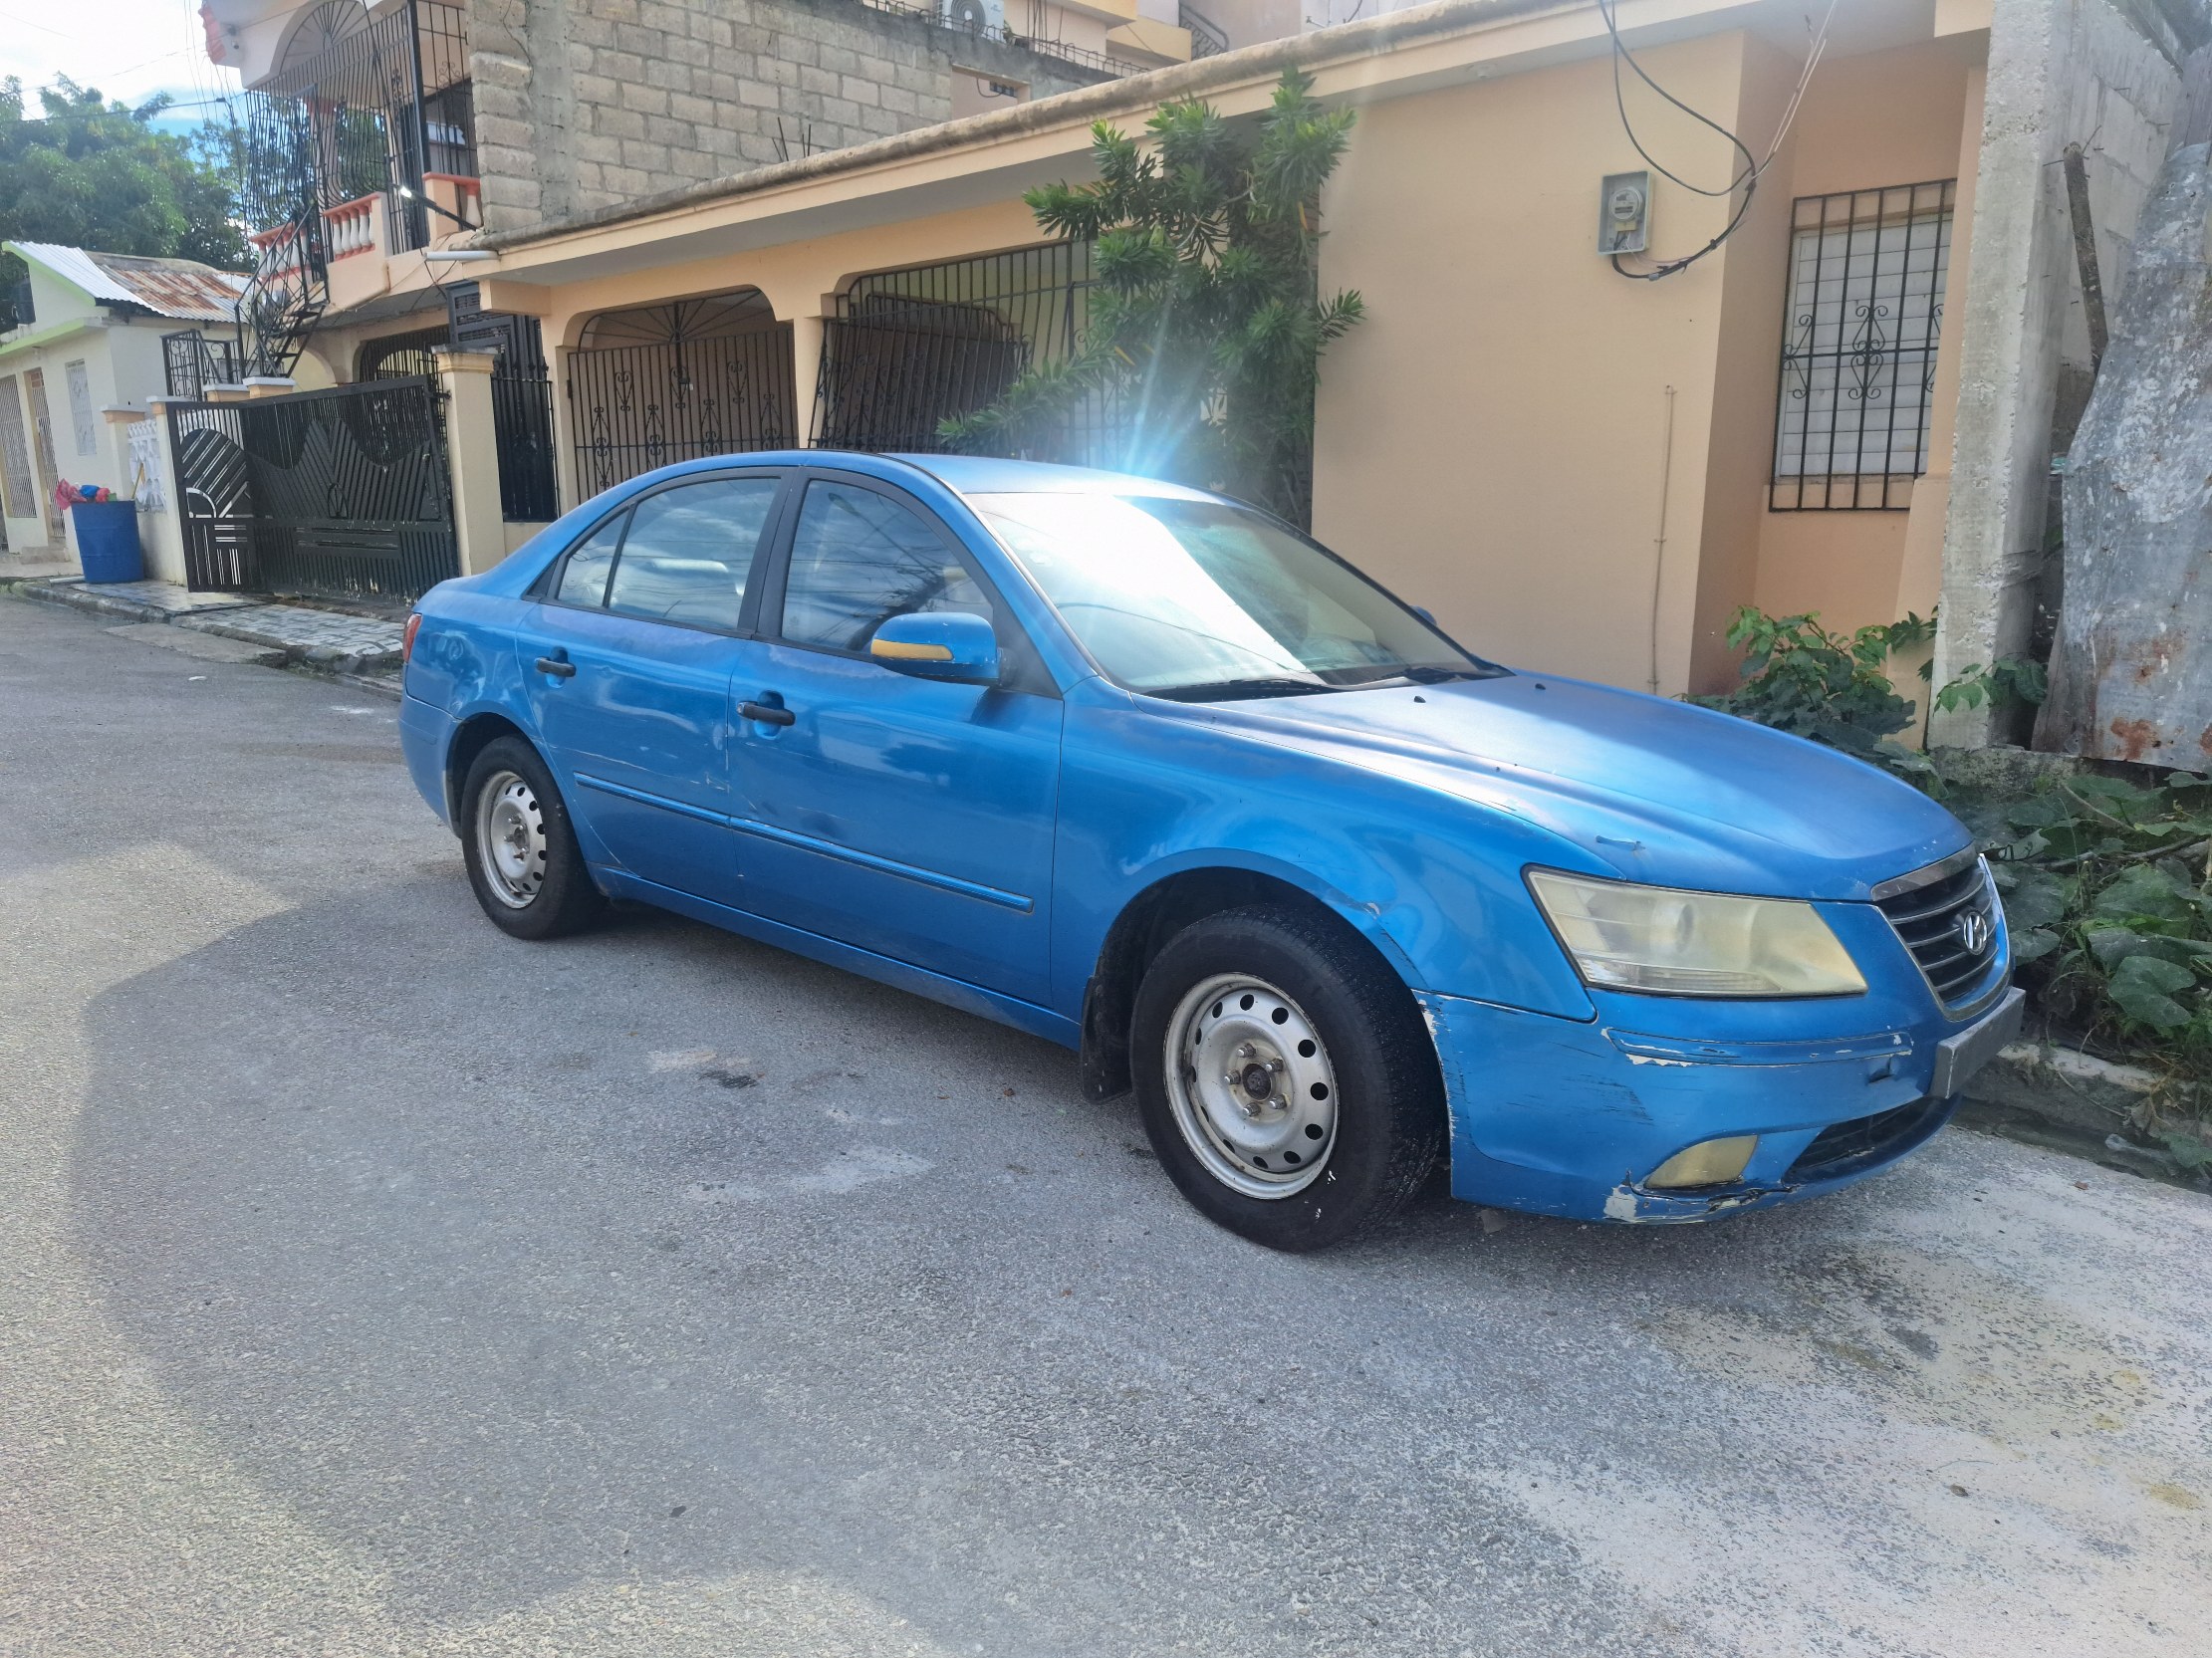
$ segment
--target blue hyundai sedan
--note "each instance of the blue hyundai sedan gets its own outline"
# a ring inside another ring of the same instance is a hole
[[[1322,1248],[1391,1213],[1444,1154],[1458,1198],[1593,1222],[1692,1221],[1831,1191],[1904,1155],[1943,1126],[1969,1073],[2019,1027],[2002,908],[1965,828],[1919,792],[1836,752],[1697,707],[1492,664],[1315,542],[1251,508],[1159,481],[1001,460],[791,452],[676,465],[597,496],[489,573],[438,586],[409,620],[401,733],[413,780],[458,836],[481,908],[510,935],[545,940],[592,923],[612,897],[659,905],[1040,1035],[1077,1051],[1084,1087],[1100,1099],[1133,1089],[1150,1143],[1181,1192],[1214,1222],[1278,1250]]]

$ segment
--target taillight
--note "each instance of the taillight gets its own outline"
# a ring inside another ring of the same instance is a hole
[[[409,660],[422,619],[420,611],[410,611],[404,622],[402,640],[402,664]]]

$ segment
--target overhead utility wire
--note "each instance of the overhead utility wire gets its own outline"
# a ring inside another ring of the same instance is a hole
[[[1653,79],[1629,51],[1618,30],[1616,16],[1618,0],[1595,0],[1610,40],[1616,109],[1625,133],[1638,155],[1658,174],[1690,192],[1711,198],[1724,198],[1742,190],[1742,197],[1725,225],[1711,241],[1691,254],[1659,264],[1649,271],[1630,271],[1622,265],[1619,253],[1608,256],[1614,273],[1631,280],[1657,281],[1682,271],[1719,247],[1734,233],[1746,215],[1761,177],[1775,159],[1794,120],[1826,45],[1838,0],[1832,0],[1811,45],[1807,61],[1763,159],[1754,160],[1751,150],[1737,134],[1673,96]],[[1712,189],[1693,184],[1662,165],[1642,144],[1627,114],[1620,72],[1622,62],[1664,102],[1725,137],[1742,158],[1743,167],[1724,188]]]

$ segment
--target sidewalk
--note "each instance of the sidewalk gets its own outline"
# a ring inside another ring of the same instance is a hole
[[[401,620],[308,603],[280,602],[258,594],[195,593],[175,585],[152,581],[93,586],[76,577],[15,581],[13,592],[36,601],[61,604],[138,624],[161,624],[250,647],[235,658],[312,669],[393,697],[398,696],[402,625]]]

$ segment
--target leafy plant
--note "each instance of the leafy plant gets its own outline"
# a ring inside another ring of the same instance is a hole
[[[2045,665],[2027,658],[2000,658],[1986,667],[1979,663],[1972,664],[1935,693],[1934,706],[1944,711],[1980,707],[1985,701],[1995,706],[2040,706],[2048,696],[2048,675]]]
[[[1319,197],[1348,144],[1355,113],[1326,110],[1311,94],[1311,77],[1286,69],[1267,113],[1250,126],[1229,122],[1202,100],[1169,101],[1148,120],[1148,145],[1102,121],[1092,129],[1097,181],[1033,188],[1025,197],[1041,228],[1058,237],[1094,240],[1097,278],[1084,335],[1070,358],[1029,367],[995,404],[944,423],[941,434],[957,449],[1018,454],[1053,453],[1072,414],[1103,401],[1133,420],[1131,450],[1116,461],[1125,468],[1200,484],[1264,505],[1296,523],[1310,519],[1310,458],[1320,357],[1364,315],[1357,292],[1318,295]]]
[[[1913,614],[1894,624],[1864,626],[1847,636],[1822,628],[1815,613],[1773,617],[1747,604],[1733,615],[1726,636],[1730,644],[1744,650],[1740,686],[1725,695],[1693,699],[1699,703],[1835,747],[1933,789],[1937,780],[1925,756],[1888,739],[1912,724],[1917,705],[1899,696],[1884,669],[1892,653],[1932,638],[1934,622]]]
[[[1985,804],[1979,812],[2020,963],[2046,1015],[2091,1038],[2168,1066],[2183,1083],[2212,1077],[2212,777],[2176,772],[2154,787],[2091,774],[2058,779],[2027,799]]]

